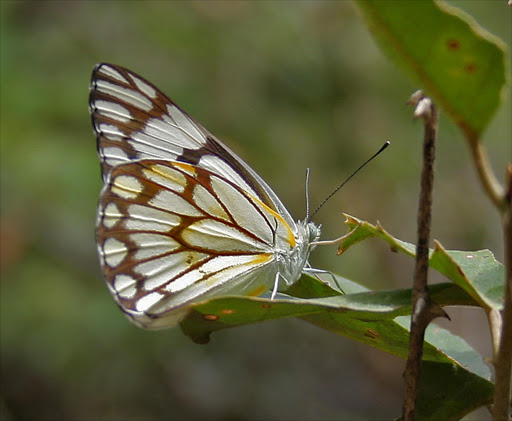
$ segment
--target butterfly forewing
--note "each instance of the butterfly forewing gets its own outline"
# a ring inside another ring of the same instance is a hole
[[[104,63],[96,66],[93,72],[91,84],[90,103],[93,125],[97,134],[98,144],[98,151],[102,165],[102,172],[104,180],[113,167],[137,159],[160,159],[170,161],[177,160],[200,166],[222,176],[235,183],[246,191],[250,191],[267,205],[281,214],[289,225],[295,223],[280,200],[260,176],[226,146],[148,81],[128,70],[119,66]]]
[[[283,280],[289,284],[297,280],[309,254],[309,224],[296,224],[274,192],[250,167],[148,81],[122,67],[109,64],[99,64],[93,71],[90,96],[90,107],[104,182],[97,213],[97,247],[106,282],[116,302],[135,324],[150,329],[171,326],[183,317],[193,304],[212,296],[231,294],[257,295]]]

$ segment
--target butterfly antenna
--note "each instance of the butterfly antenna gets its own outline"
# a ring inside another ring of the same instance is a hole
[[[386,141],[384,145],[371,157],[366,161],[358,168],[344,181],[330,194],[324,199],[312,214],[312,216],[306,220],[310,221],[313,217],[328,200],[335,194],[358,172],[366,165],[382,152],[390,145],[390,141]],[[308,197],[308,193],[307,195],[306,197]]]
[[[310,172],[310,168],[307,168],[306,171],[306,183],[305,188],[306,208],[306,221],[310,221],[309,214],[310,210],[309,191],[309,182]]]

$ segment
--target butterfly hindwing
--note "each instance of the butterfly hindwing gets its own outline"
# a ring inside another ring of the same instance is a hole
[[[200,296],[205,297],[212,293],[235,294],[261,292],[271,285],[276,271],[272,252],[276,240],[290,251],[295,245],[294,235],[282,218],[258,199],[224,178],[199,167],[184,163],[142,160],[137,162],[121,165],[113,169],[108,184],[101,197],[98,212],[98,251],[109,288],[122,308],[142,323],[138,314],[144,319],[150,315],[157,315]],[[246,285],[241,279],[258,269],[262,274]],[[235,278],[238,282],[225,282]]]

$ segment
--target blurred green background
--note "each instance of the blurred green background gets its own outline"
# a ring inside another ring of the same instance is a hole
[[[274,188],[297,219],[305,218],[304,182],[306,167],[312,168],[310,195],[313,207],[389,138],[393,145],[338,193],[317,215],[325,240],[345,234],[342,211],[383,225],[392,235],[414,242],[422,127],[405,103],[415,87],[379,52],[351,2],[137,2],[105,1],[41,2],[1,1],[1,11],[1,419],[384,419],[400,414],[404,361],[315,328],[298,319],[282,320],[218,333],[206,347],[194,344],[177,329],[149,333],[132,326],[117,308],[103,283],[95,255],[94,220],[101,177],[87,103],[90,74],[95,63],[105,61],[123,65],[149,79],[250,163]],[[441,115],[432,235],[450,249],[490,249],[503,261],[502,238],[498,216],[480,189],[462,136],[446,116]],[[312,266],[328,269],[378,290],[409,286],[413,261],[391,252],[383,243],[372,239],[336,258],[336,247],[321,247],[311,257]],[[511,156],[510,96],[483,136],[493,164],[500,179]],[[506,1],[464,1],[450,2],[472,14],[479,23],[511,45],[511,20]],[[485,317],[479,310],[448,310],[453,322],[442,325],[461,335],[487,358],[491,353]],[[487,417],[483,411],[473,417]]]

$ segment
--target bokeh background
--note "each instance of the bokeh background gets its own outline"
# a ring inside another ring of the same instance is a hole
[[[323,224],[324,239],[345,234],[342,211],[380,224],[401,239],[414,242],[422,128],[404,103],[416,87],[380,53],[351,1],[243,2],[1,1],[1,419],[137,420],[144,419],[388,419],[400,413],[404,361],[314,327],[298,319],[281,320],[217,333],[208,346],[195,345],[177,329],[149,333],[132,326],[115,306],[104,285],[94,250],[94,217],[101,180],[88,108],[88,84],[94,63],[105,61],[123,65],[149,79],[248,161],[271,184],[298,220],[305,216],[304,184],[305,168],[312,168],[310,197],[313,207],[389,138],[393,145],[338,193],[317,215],[316,222]],[[438,147],[433,235],[449,249],[491,249],[500,261],[504,257],[499,217],[481,190],[461,134],[448,117],[442,114]],[[409,286],[413,261],[391,252],[382,242],[369,240],[336,258],[334,246],[317,249],[311,258],[313,266],[333,271],[377,290]],[[499,179],[511,157],[510,96],[506,100],[483,137]],[[471,13],[479,23],[511,45],[511,20],[506,1],[465,1],[449,2]],[[453,322],[442,324],[471,343],[485,357],[490,357],[489,335],[484,315],[478,310],[448,309]],[[481,411],[467,419],[486,419],[486,412]]]

